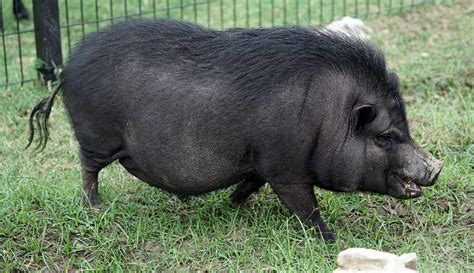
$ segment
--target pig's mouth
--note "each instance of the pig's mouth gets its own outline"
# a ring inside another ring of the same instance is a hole
[[[397,198],[403,199],[414,198],[421,196],[423,192],[421,187],[417,184],[411,179],[405,176],[398,174],[393,174],[394,182],[393,180],[390,184],[391,192],[390,196],[391,195]]]

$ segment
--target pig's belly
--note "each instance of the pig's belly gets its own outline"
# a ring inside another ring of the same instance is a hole
[[[196,195],[220,189],[225,188],[240,181],[253,171],[253,167],[249,163],[245,163],[244,153],[228,153],[230,156],[221,155],[211,152],[207,149],[194,148],[194,153],[183,153],[177,152],[169,154],[156,152],[126,153],[129,155],[120,159],[121,164],[132,174],[141,180],[151,185],[173,193],[185,195]]]

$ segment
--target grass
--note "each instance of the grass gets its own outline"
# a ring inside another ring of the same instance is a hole
[[[184,199],[150,187],[129,175],[116,163],[101,172],[100,193],[104,207],[99,211],[90,210],[82,204],[79,162],[76,154],[77,146],[62,103],[58,100],[51,117],[52,137],[44,152],[34,155],[21,149],[26,145],[27,116],[35,103],[48,94],[47,89],[26,84],[22,87],[12,86],[0,93],[0,264],[1,271],[14,270],[132,270],[136,271],[155,270],[177,271],[188,270],[266,270],[331,272],[334,268],[339,246],[326,244],[288,212],[268,187],[241,206],[233,206],[228,199],[231,189],[214,192],[203,196]],[[413,136],[425,148],[446,162],[443,173],[435,186],[427,190],[422,198],[404,201],[382,196],[363,194],[341,194],[318,190],[323,216],[330,227],[348,247],[367,247],[396,253],[417,252],[420,272],[445,271],[457,272],[474,270],[472,245],[474,238],[472,231],[473,218],[474,120],[474,65],[473,34],[466,29],[473,24],[474,6],[466,1],[450,6],[423,6],[401,14],[370,19],[367,23],[376,30],[373,40],[385,50],[389,64],[399,73]]]

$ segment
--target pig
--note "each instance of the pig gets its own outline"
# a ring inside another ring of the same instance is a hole
[[[29,13],[22,0],[13,0],[13,13],[17,19],[17,20],[28,19],[29,17]]]
[[[29,119],[30,131],[29,145],[33,142],[35,128],[40,129],[39,148],[44,148],[48,135],[48,118],[56,95],[62,89],[64,102],[78,141],[85,198],[92,207],[99,207],[98,178],[99,171],[116,160],[131,174],[148,184],[178,195],[199,195],[238,184],[231,196],[232,202],[241,203],[267,183],[288,209],[311,227],[315,228],[326,241],[335,241],[335,236],[321,218],[314,190],[315,186],[337,192],[371,192],[404,199],[422,196],[422,186],[432,186],[441,171],[443,163],[421,149],[410,136],[404,103],[400,94],[397,75],[387,69],[383,53],[369,42],[346,35],[296,26],[253,29],[212,30],[195,24],[171,20],[143,20],[125,21],[89,35],[75,47],[61,76],[60,83],[49,98],[42,100],[33,110]]]

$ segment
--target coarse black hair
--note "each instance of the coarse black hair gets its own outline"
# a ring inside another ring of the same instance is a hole
[[[311,75],[326,70],[331,70],[341,73],[349,74],[362,81],[369,81],[373,84],[380,85],[390,84],[389,74],[386,67],[384,55],[380,49],[370,43],[359,38],[341,33],[326,31],[320,31],[305,27],[291,26],[285,27],[254,29],[233,29],[223,32],[216,37],[200,44],[201,48],[197,49],[198,63],[209,62],[212,67],[221,67],[226,71],[225,75],[233,75],[235,80],[245,86],[262,89],[270,83],[277,83],[292,76]],[[395,88],[387,88],[393,92]]]

